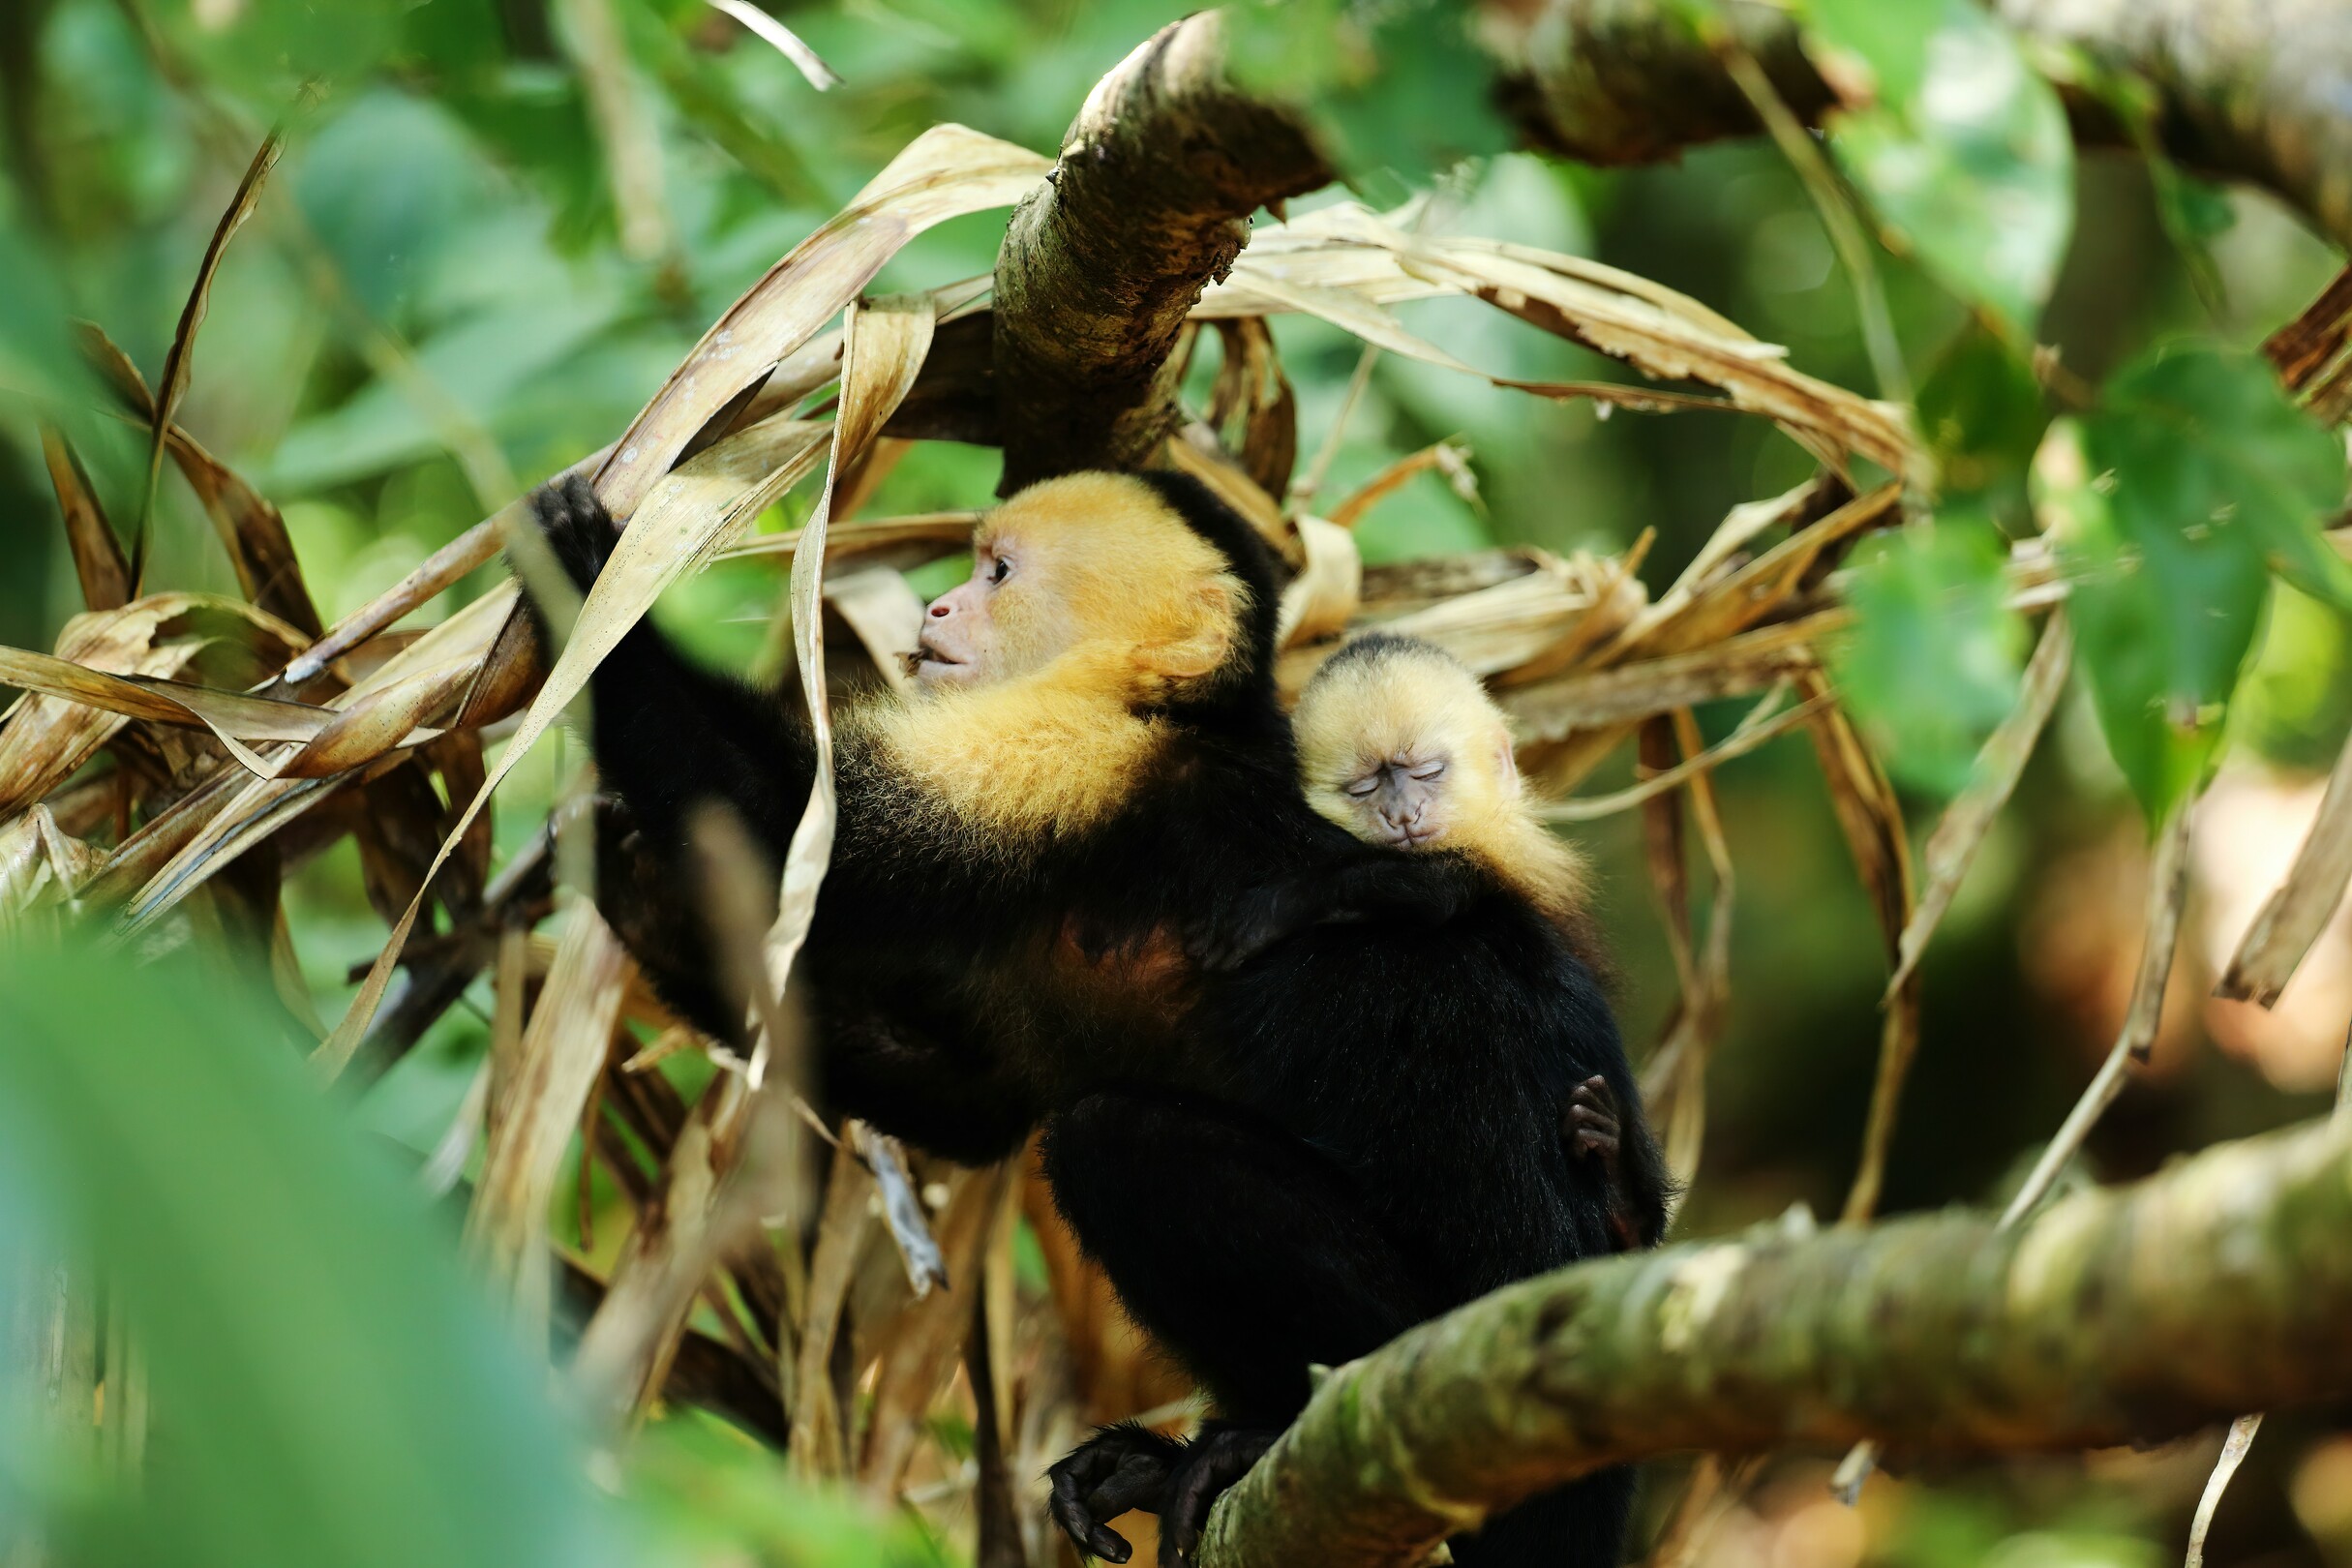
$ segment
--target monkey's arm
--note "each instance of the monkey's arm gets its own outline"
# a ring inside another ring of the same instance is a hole
[[[597,667],[590,681],[590,741],[604,787],[623,800],[636,824],[668,854],[683,854],[690,808],[711,799],[731,805],[779,863],[814,778],[814,742],[770,695],[690,663],[648,621],[640,620]],[[574,475],[533,493],[531,506],[543,536],[580,592],[586,593],[601,571],[618,534],[587,478]],[[525,596],[544,647],[555,648],[544,609],[527,592]]]
[[[909,1018],[887,1016],[877,1010],[834,1005],[821,999],[816,1015],[820,1088],[827,1109],[856,1116],[928,1152],[962,1164],[982,1165],[1015,1152],[1040,1117],[1033,1096],[1011,1073],[975,1049],[960,1049],[944,1025],[935,1032]]]
[[[1340,859],[1327,866],[1248,890],[1188,933],[1188,945],[1196,962],[1211,970],[1233,970],[1297,932],[1320,924],[1388,920],[1433,927],[1455,919],[1488,890],[1488,882],[1465,856],[1443,852],[1413,854],[1367,850],[1361,857]]]

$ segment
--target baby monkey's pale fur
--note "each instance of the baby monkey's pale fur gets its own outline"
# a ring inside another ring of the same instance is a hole
[[[1515,763],[1508,720],[1468,667],[1434,646],[1412,638],[1374,631],[1348,644],[1317,672],[1301,696],[1293,715],[1303,791],[1315,812],[1367,842],[1428,851],[1455,851],[1476,859],[1557,922],[1573,922],[1584,907],[1586,886],[1582,856],[1535,816]]]

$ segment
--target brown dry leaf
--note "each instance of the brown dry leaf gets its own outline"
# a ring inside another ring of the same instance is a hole
[[[1832,549],[1899,516],[1900,488],[1890,483],[1847,502],[1735,570],[1696,583],[1687,594],[1669,593],[1598,656],[1604,663],[1635,654],[1674,653],[1720,644],[1784,609]],[[1762,518],[1779,513],[1750,515],[1736,508],[1718,535],[1758,525]],[[1734,552],[1728,547],[1713,558],[1727,562]]]
[[[809,1268],[807,1302],[793,1385],[797,1395],[790,1412],[790,1455],[796,1470],[804,1475],[837,1479],[847,1471],[846,1424],[836,1402],[829,1370],[846,1297],[866,1239],[874,1183],[846,1143],[836,1148]]]
[[[2277,330],[2261,346],[2285,386],[2304,400],[2311,412],[2325,423],[2339,423],[2352,408],[2352,368],[2343,351],[2352,337],[2352,267],[2338,274],[2296,319]]]
[[[714,324],[622,437],[598,480],[598,491],[617,517],[630,517],[682,450],[729,403],[810,339],[858,295],[890,258],[914,236],[948,218],[1016,202],[1046,175],[1051,162],[1030,151],[954,125],[941,125],[922,134],[875,177],[845,209],[786,256]]]
[[[278,678],[281,683],[298,686],[318,676],[333,662],[423,605],[499,555],[504,529],[522,519],[528,501],[521,498],[435,551],[394,586],[344,618],[286,666]],[[607,446],[560,471],[550,483],[568,475],[592,470],[612,450]]]
[[[969,549],[971,534],[982,514],[977,511],[954,511],[830,525],[828,535],[827,563],[829,574],[852,565],[885,565],[903,571]],[[717,559],[795,555],[804,534],[801,529],[743,538],[720,551]]]
[[[830,426],[777,418],[740,432],[695,457],[662,483],[619,540],[583,605],[568,640],[496,768],[467,806],[428,876],[428,881],[507,775],[588,683],[588,676],[672,582],[708,556],[715,543],[814,467]],[[324,1062],[339,1069],[371,1019],[420,906],[412,904],[336,1031],[321,1048]],[[515,589],[510,583],[467,607],[467,616],[497,598],[511,613]],[[472,701],[463,717],[477,720]],[[413,648],[393,662],[409,661]]]
[[[1833,804],[1884,939],[1890,966],[1899,961],[1899,944],[1914,899],[1913,875],[1902,811],[1894,792],[1851,720],[1833,701],[1817,711],[1810,727]],[[1799,677],[1800,691],[1809,705],[1833,696],[1825,677],[1816,669]]]
[[[0,934],[19,926],[29,915],[45,907],[71,901],[96,869],[103,858],[92,848],[63,831],[46,806],[36,804],[29,810],[0,823]]]
[[[324,799],[351,774],[322,779],[230,777],[210,780],[118,851],[105,872],[109,892],[137,888],[127,899],[123,920],[133,930],[152,921],[251,845]],[[329,700],[322,710],[332,719],[437,667],[478,662],[495,648],[516,607],[516,588],[509,582],[491,590],[423,635],[348,690]],[[453,828],[442,857],[463,840],[473,819],[469,813]],[[347,1052],[322,1055],[321,1062],[339,1071]]]
[[[119,540],[107,519],[85,471],[61,431],[45,422],[40,429],[45,460],[57,498],[86,609],[100,611],[120,607],[132,597],[131,569]]]
[[[900,571],[880,565],[828,574],[823,590],[824,603],[848,624],[888,686],[901,692],[911,689],[913,681],[905,658],[917,644],[925,607]]]
[[[1288,566],[1295,569],[1303,564],[1302,549],[1279,502],[1258,485],[1218,446],[1213,433],[1203,426],[1191,423],[1172,436],[1161,448],[1168,466],[1200,481],[1218,498],[1246,520]]]
[[[1523,742],[1562,740],[1581,731],[1595,731],[1650,715],[1721,698],[1758,692],[1819,666],[1811,645],[1822,636],[1846,622],[1849,612],[1834,610],[1739,634],[1712,647],[1562,677],[1496,693],[1496,699],[1513,720]]]
[[[1617,638],[1643,614],[1647,604],[1646,589],[1636,574],[1657,537],[1655,528],[1645,528],[1621,556],[1601,561],[1581,551],[1569,558],[1569,564],[1589,586],[1591,605],[1569,633],[1522,663],[1496,673],[1494,682],[1504,686],[1526,685],[1584,663],[1592,650]]]
[[[207,730],[249,770],[266,775],[269,766],[247,746],[246,741],[309,740],[324,731],[332,716],[326,709],[309,705],[253,697],[186,682],[136,675],[114,675],[48,654],[0,647],[0,683],[89,706],[133,718]]]
[[[1317,315],[1386,349],[1482,375],[1397,326],[1382,306],[1410,299],[1450,295],[1478,297],[1547,331],[1575,340],[1659,380],[1694,379],[1723,390],[1734,407],[1771,418],[1833,467],[1842,452],[1855,451],[1896,473],[1906,473],[1918,460],[1902,412],[1787,368],[1782,348],[1758,342],[1712,311],[1657,285],[1590,263],[1482,239],[1422,238],[1354,204],[1342,203],[1255,237],[1225,286],[1208,290],[1194,316],[1203,318],[1298,310]],[[1489,379],[1550,397],[1583,396],[1638,409],[1725,406],[1716,399],[1596,383],[1529,383]]]
[[[760,1218],[773,1173],[768,1156],[791,1113],[779,1096],[750,1094],[739,1072],[723,1071],[712,1080],[688,1115],[670,1152],[656,1200],[640,1207],[637,1224],[624,1244],[606,1296],[583,1332],[572,1374],[590,1409],[618,1423],[626,1421],[662,1384],[687,1316],[714,1267],[758,1239]],[[644,1085],[654,1074],[631,1080]]]
[[[845,342],[842,392],[826,489],[802,532],[802,543],[794,555],[790,597],[794,643],[816,752],[816,782],[784,859],[776,916],[765,943],[766,967],[770,986],[780,991],[813,919],[817,893],[830,857],[835,824],[834,780],[829,706],[825,685],[821,593],[826,533],[834,498],[834,479],[855,457],[869,446],[913,384],[935,330],[935,305],[928,295],[910,295],[859,303],[852,308]],[[759,1058],[755,1056],[753,1083],[759,1083]]]
[[[1644,810],[1645,843],[1651,877],[1667,915],[1669,939],[1681,992],[1664,1038],[1642,1075],[1643,1095],[1659,1106],[1669,1166],[1685,1187],[1696,1174],[1705,1136],[1705,1071],[1728,1019],[1731,995],[1730,947],[1735,892],[1734,868],[1710,780],[1702,772],[1691,775],[1684,789],[1714,881],[1704,945],[1694,949],[1680,802],[1671,796],[1656,797]],[[1687,709],[1647,721],[1640,730],[1643,770],[1661,775],[1675,765],[1677,749],[1684,763],[1700,757],[1704,746]]]
[[[1298,446],[1296,401],[1264,317],[1244,317],[1215,322],[1224,352],[1212,391],[1207,421],[1259,489],[1275,497],[1287,493]]]
[[[880,1341],[880,1369],[873,1385],[872,1412],[859,1470],[860,1488],[877,1506],[894,1507],[907,1465],[924,1435],[923,1416],[962,1358],[980,1283],[981,1262],[1013,1168],[1006,1161],[976,1171],[957,1171],[951,1180],[950,1199],[938,1231],[950,1285],[906,1306]]]
[[[1515,378],[1479,370],[1401,325],[1384,308],[1353,292],[1300,284],[1276,274],[1253,275],[1250,286],[1274,309],[1316,317],[1373,346],[1418,361],[1488,380],[1491,384],[1556,401],[1588,400],[1640,412],[1668,412],[1685,409],[1731,408],[1733,405],[1719,398],[1598,381],[1543,381]],[[1250,253],[1245,253],[1236,269],[1247,265]]]
[[[1546,656],[1565,642],[1588,643],[1592,612],[1613,606],[1621,577],[1587,555],[1565,560],[1541,551],[1531,551],[1536,570],[1494,586],[1462,594],[1378,624],[1379,629],[1421,638],[1443,648],[1482,677],[1516,670]]]
[[[1809,722],[1832,803],[1877,919],[1891,966],[1899,962],[1900,942],[1915,901],[1906,827],[1894,792],[1844,710],[1833,705],[1820,709]],[[1889,990],[1885,1010],[1877,1073],[1857,1168],[1841,1216],[1846,1223],[1866,1221],[1875,1211],[1900,1106],[1900,1098],[1917,1043],[1919,1004],[1916,971]],[[1831,695],[1826,678],[1817,670],[1800,677],[1800,689],[1810,705]]]
[[[256,606],[300,629],[307,639],[317,637],[322,623],[309,596],[283,518],[276,507],[174,423],[165,431],[166,445],[220,535],[246,597]],[[78,322],[83,350],[111,384],[130,413],[154,424],[156,406],[134,362],[93,323]]]
[[[5,819],[63,782],[129,721],[127,715],[64,696],[35,695],[22,702],[0,727],[0,819]],[[156,595],[133,605],[73,617],[58,637],[58,658],[107,674],[163,678],[174,677],[202,649],[202,642],[189,638],[158,642],[160,632],[190,606],[186,595]]]
[[[2250,1000],[2267,1009],[2275,1004],[2352,883],[2352,741],[2348,741],[2332,769],[2317,813],[2285,879],[2270,894],[2247,928],[2213,994],[2230,1000]]]
[[[1555,800],[1538,807],[1538,814],[1549,822],[1569,823],[1597,820],[1638,806],[1698,776],[1755,750],[1819,712],[1826,704],[1825,698],[1784,711],[1774,712],[1782,693],[1777,687],[1745,717],[1732,735],[1714,746],[1622,790],[1605,796]]]
[[[1982,746],[1967,788],[1949,803],[1924,846],[1925,884],[1900,940],[1898,961],[1888,993],[1910,977],[1943,918],[1995,818],[2011,795],[2065,687],[2071,656],[2071,635],[2062,610],[2050,616],[2024,675],[2020,700]]]
[[[1275,647],[1282,648],[1335,636],[1343,631],[1359,608],[1363,563],[1350,530],[1318,517],[1300,515],[1295,521],[1306,565],[1281,594]]]
[[[258,146],[206,247],[164,363],[151,418],[153,428],[139,527],[143,544],[167,438],[191,377],[195,340],[207,313],[212,286],[227,245],[253,212],[266,179],[283,153],[283,132],[274,128]]]
[[[467,1223],[467,1242],[501,1294],[509,1298],[528,1342],[542,1343],[549,1325],[548,1216],[561,1161],[584,1113],[590,1088],[605,1065],[631,967],[624,950],[588,899],[573,901],[555,962],[490,1112],[485,1156]]]
[[[1445,475],[1450,486],[1465,500],[1476,501],[1477,492],[1475,477],[1469,467],[1470,452],[1457,437],[1432,444],[1396,460],[1331,509],[1330,522],[1352,530],[1372,508],[1420,473],[1435,467]]]
[[[1635,619],[1617,641],[1617,648],[1640,647],[1654,630],[1687,615],[1694,599],[1704,589],[1713,587],[1756,539],[1773,528],[1785,526],[1794,531],[1823,519],[1853,496],[1834,476],[1819,475],[1777,497],[1734,506],[1669,588]]]

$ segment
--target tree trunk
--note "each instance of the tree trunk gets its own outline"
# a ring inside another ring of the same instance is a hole
[[[2165,150],[2186,166],[2264,185],[2339,246],[2352,245],[2352,116],[2343,111],[2343,84],[2352,78],[2352,34],[2339,0],[1993,0],[1993,9],[2031,44],[2082,50],[2101,67],[2142,76],[2157,94],[2156,132]],[[1653,162],[1712,139],[1759,134],[1763,127],[1705,45],[1668,0],[1543,0],[1535,5],[1487,5],[1488,41],[1503,66],[1503,97],[1531,141],[1543,149],[1602,166]],[[1789,10],[1756,0],[1727,0],[1720,11],[1800,118],[1812,124],[1835,103],[1831,91],[1802,55]],[[2079,135],[2094,141],[2121,141],[2121,129],[2096,99],[2061,83]]]
[[[1298,1568],[1316,1563],[1408,1568],[1438,1541],[1537,1492],[1596,1468],[1684,1450],[1757,1451],[1794,1443],[1835,1449],[1867,1437],[1895,1452],[1957,1454],[2088,1448],[2173,1436],[2237,1414],[2352,1395],[2352,1134],[2325,1124],[2214,1148],[2136,1186],[2082,1192],[2004,1232],[1989,1216],[1960,1212],[1824,1231],[1772,1224],[1734,1239],[1580,1265],[1507,1288],[1412,1331],[1333,1375],[1268,1456],[1216,1508],[1202,1556],[1204,1568]]]

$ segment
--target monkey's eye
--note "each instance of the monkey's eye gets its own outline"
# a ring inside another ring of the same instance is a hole
[[[1429,780],[1442,775],[1446,768],[1446,763],[1442,758],[1409,769],[1409,776],[1417,780]]]
[[[1000,556],[995,560],[989,579],[990,584],[1001,584],[1008,578],[1012,564],[1010,558]]]
[[[1355,798],[1367,798],[1374,792],[1378,785],[1377,775],[1370,775],[1348,781],[1343,787],[1345,794]]]

